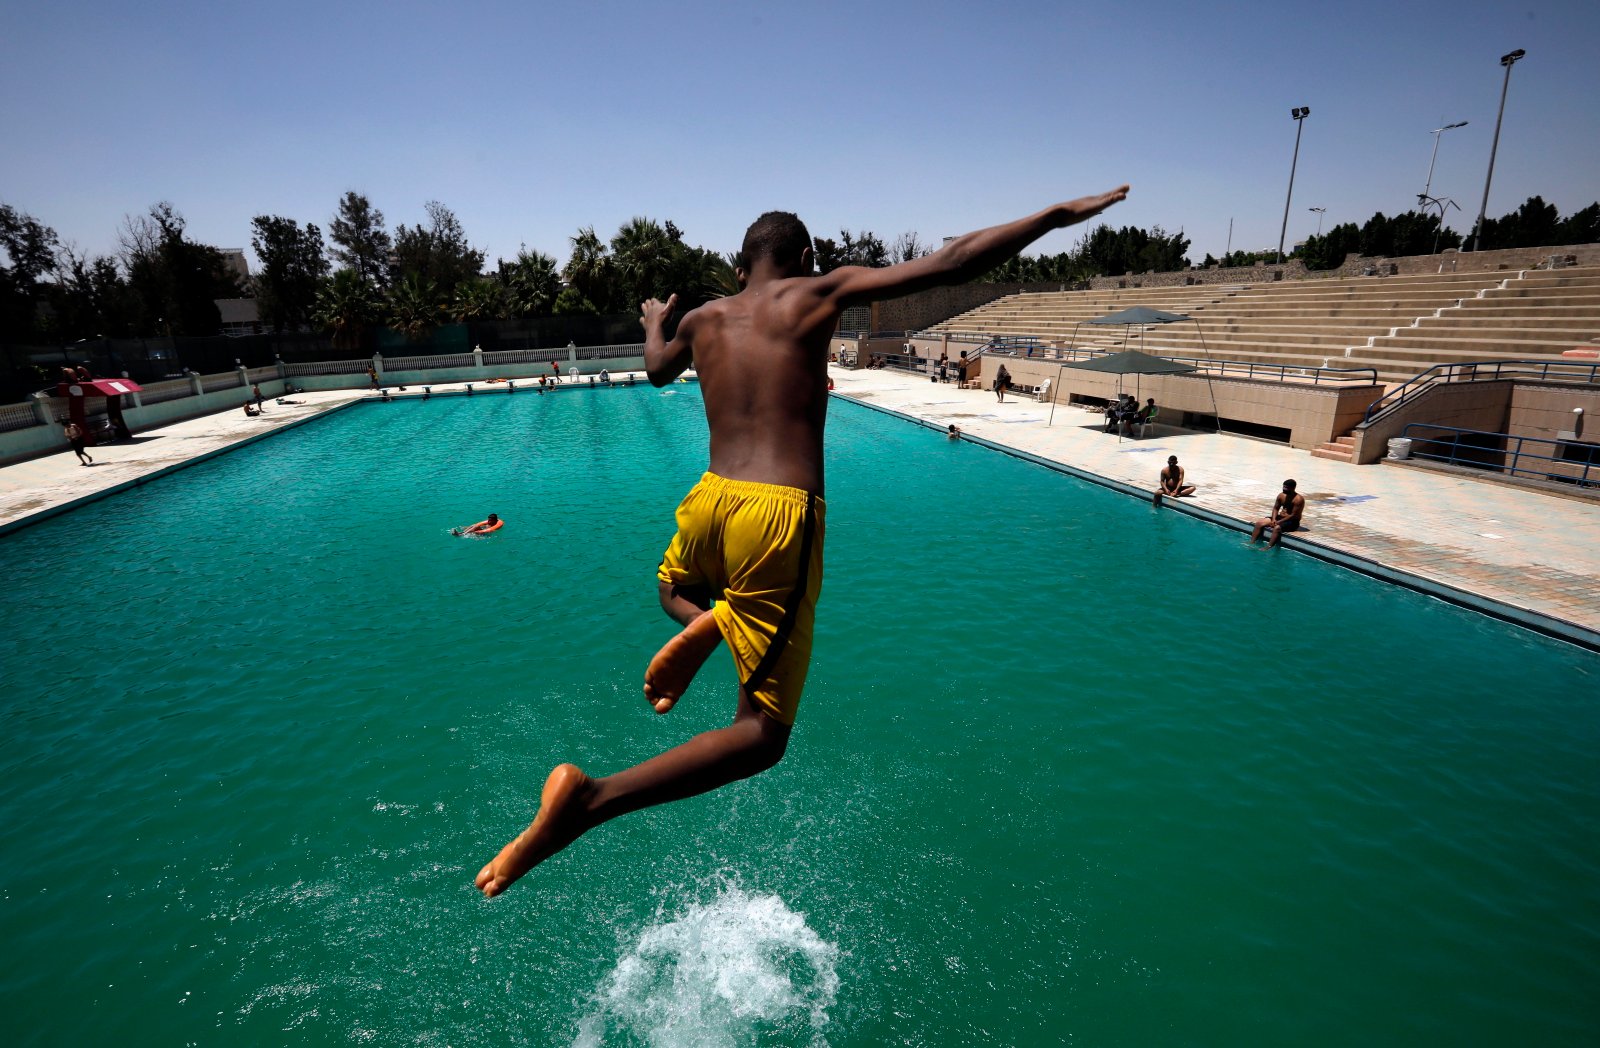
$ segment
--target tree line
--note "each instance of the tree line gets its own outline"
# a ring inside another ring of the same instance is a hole
[[[1413,210],[1390,217],[1378,211],[1361,226],[1345,222],[1300,244],[1289,256],[1301,258],[1309,270],[1326,270],[1340,267],[1348,256],[1397,257],[1429,254],[1463,247],[1464,236],[1443,226],[1437,214]],[[1515,249],[1600,242],[1600,201],[1562,218],[1555,206],[1535,195],[1499,219],[1484,218],[1480,250]],[[1273,260],[1275,252],[1231,252],[1219,261],[1208,254],[1203,265],[1248,266]]]
[[[261,265],[248,281],[241,279],[222,251],[189,238],[183,216],[166,201],[124,221],[113,255],[91,257],[62,242],[53,229],[7,204],[0,209],[0,341],[69,343],[83,338],[215,335],[222,325],[216,299],[255,297],[262,325],[270,331],[327,330],[341,346],[356,346],[369,329],[387,325],[418,339],[443,322],[632,311],[643,299],[677,292],[685,309],[737,290],[733,257],[689,245],[675,223],[634,217],[607,240],[587,226],[571,238],[571,257],[563,270],[551,255],[525,248],[485,272],[485,252],[471,244],[457,216],[438,200],[425,204],[425,221],[388,228],[383,215],[362,193],[346,192],[326,228],[280,215],[256,215],[251,221],[251,245]]]
[[[383,214],[364,195],[351,190],[340,199],[326,229],[285,216],[257,215],[251,221],[251,243],[261,267],[246,283],[219,250],[189,238],[183,216],[166,201],[123,221],[114,255],[91,257],[60,241],[53,229],[6,204],[0,210],[0,342],[64,344],[87,338],[213,335],[221,328],[216,299],[254,296],[263,326],[272,331],[322,330],[331,333],[336,345],[355,349],[375,327],[388,326],[417,339],[442,322],[632,312],[643,299],[677,293],[684,310],[717,296],[736,293],[738,257],[689,245],[675,223],[636,216],[605,239],[590,225],[573,234],[565,268],[549,254],[525,248],[485,273],[485,252],[472,246],[456,214],[437,200],[425,204],[425,221],[388,230]],[[1052,255],[1016,256],[981,277],[979,281],[1079,283],[1097,275],[1188,269],[1190,240],[1181,232],[1100,225],[1084,234],[1071,250]],[[1417,255],[1460,246],[1462,236],[1442,227],[1438,215],[1411,210],[1392,217],[1377,213],[1360,227],[1348,222],[1307,240],[1295,253],[1312,269],[1335,268],[1351,253],[1373,256]],[[1486,220],[1481,238],[1484,249],[1600,242],[1600,202],[1564,217],[1536,195],[1502,218]],[[884,266],[920,257],[932,249],[911,231],[888,242],[872,231],[842,229],[836,237],[814,237],[817,266],[823,273],[843,265]],[[1264,257],[1239,250],[1218,261],[1207,253],[1203,265],[1252,265]]]

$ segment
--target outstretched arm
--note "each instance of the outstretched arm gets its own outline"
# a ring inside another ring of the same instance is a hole
[[[670,383],[682,373],[693,360],[691,314],[680,323],[676,336],[670,343],[665,338],[663,330],[676,304],[677,296],[673,293],[664,304],[653,298],[641,304],[641,322],[645,331],[645,364],[648,378],[654,386],[660,387]]]
[[[1058,204],[1030,216],[960,236],[929,255],[885,268],[842,267],[820,277],[818,290],[830,299],[836,309],[883,297],[902,295],[932,287],[961,283],[982,275],[1048,232],[1090,219],[1127,196],[1129,188],[1126,184],[1110,192]]]

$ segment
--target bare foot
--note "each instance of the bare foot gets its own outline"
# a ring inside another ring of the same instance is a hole
[[[579,816],[593,783],[575,764],[561,764],[552,771],[542,789],[540,807],[531,825],[503,848],[495,858],[481,870],[475,879],[475,884],[488,898],[498,895],[535,866],[564,848],[588,828]]]
[[[645,673],[644,693],[658,714],[667,713],[687,689],[701,666],[721,640],[721,633],[713,612],[708,610],[699,615],[665,645],[652,659]]]

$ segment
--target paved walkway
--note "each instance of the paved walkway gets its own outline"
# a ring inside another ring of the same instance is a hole
[[[998,404],[993,393],[930,383],[925,377],[882,371],[832,369],[837,393],[945,427],[953,421],[965,434],[1151,492],[1168,455],[1177,454],[1198,494],[1181,502],[1208,514],[1244,521],[1266,516],[1284,479],[1293,477],[1307,501],[1301,547],[1386,568],[1582,628],[1591,646],[1600,646],[1600,505],[1420,469],[1384,464],[1360,466],[1314,458],[1307,452],[1253,439],[1156,427],[1141,441],[1103,433],[1103,416],[1060,404],[1050,425],[1050,405],[1012,397]]]
[[[278,406],[269,399],[262,417],[247,417],[238,408],[137,433],[132,441],[87,448],[94,465],[85,467],[69,449],[0,468],[0,536],[4,532],[184,466],[336,408],[371,393],[361,390],[295,393],[291,398],[301,404]]]
[[[1579,628],[1579,641],[1600,648],[1600,505],[1435,473],[1383,464],[1359,466],[1323,460],[1278,444],[1162,427],[1140,441],[1102,433],[1102,416],[1060,405],[1049,425],[1050,406],[1014,397],[998,404],[990,391],[964,391],[891,372],[832,370],[839,394],[938,425],[957,424],[968,435],[1138,489],[1151,490],[1168,454],[1177,454],[1199,492],[1182,507],[1215,518],[1250,521],[1267,513],[1283,479],[1294,476],[1307,503],[1301,547],[1366,568],[1383,567]],[[0,469],[0,534],[266,435],[372,394],[363,390],[297,393],[298,406],[271,404],[261,419],[230,410],[140,433],[133,442],[91,449],[96,465],[84,468],[68,450]],[[435,385],[436,395],[454,387]]]

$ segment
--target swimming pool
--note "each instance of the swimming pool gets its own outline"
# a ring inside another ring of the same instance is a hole
[[[637,692],[644,664],[672,627],[655,606],[653,568],[672,528],[672,507],[705,465],[704,417],[692,385],[363,405],[9,536],[0,546],[7,595],[0,618],[3,1011],[26,1044],[113,1038],[130,1043],[999,1043],[1576,1043],[1593,1039],[1598,952],[1596,655],[1290,553],[1249,551],[1236,535],[850,405],[837,405],[829,430],[829,559],[810,683],[787,759],[771,772],[721,792],[608,824],[491,903],[471,891],[471,876],[527,819],[546,770],[563,758],[605,772],[726,721],[733,689],[721,654],[671,716],[655,718]],[[492,540],[452,540],[446,530],[495,511],[509,522]]]

